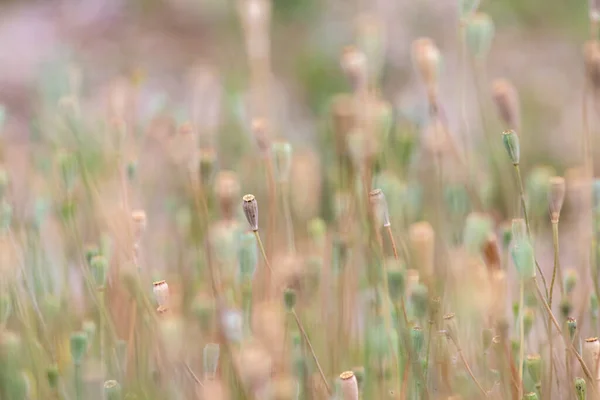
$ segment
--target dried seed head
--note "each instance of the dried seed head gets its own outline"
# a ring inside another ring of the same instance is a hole
[[[359,90],[365,87],[367,80],[367,58],[365,54],[354,46],[348,46],[343,49],[340,62],[342,70],[346,75],[353,86],[354,90]]]
[[[585,43],[583,52],[584,54],[584,60],[588,81],[596,88],[600,87],[600,46],[595,40],[591,40]]]
[[[513,129],[502,132],[503,143],[505,148],[513,165],[518,165],[520,161],[520,147],[518,135]]]
[[[155,298],[155,300],[158,306],[157,310],[159,313],[163,313],[168,310],[169,296],[169,287],[165,280],[161,280],[153,283],[153,291]]]
[[[472,54],[476,57],[481,58],[485,58],[489,52],[495,32],[494,24],[491,18],[487,14],[478,12],[469,17],[466,23],[466,42]]]
[[[505,79],[495,79],[492,84],[492,96],[498,112],[507,129],[520,129],[520,102],[518,92],[512,83]]]
[[[356,377],[352,371],[346,371],[340,374],[341,385],[342,397],[343,400],[358,400],[359,396],[358,385]]]
[[[429,38],[419,38],[412,43],[412,54],[413,62],[423,81],[428,90],[430,98],[437,96],[437,88],[441,65],[441,55],[435,43]]]
[[[391,225],[387,203],[385,196],[381,189],[373,189],[369,194],[369,198],[371,206],[373,210],[374,216],[378,224],[388,227]]]
[[[204,379],[215,379],[219,360],[220,352],[220,348],[219,344],[215,343],[209,343],[204,346],[203,352],[203,361]]]
[[[238,177],[236,173],[231,171],[221,171],[216,175],[214,187],[215,194],[222,214],[225,219],[230,219],[234,217],[233,206],[240,193],[240,185]]]
[[[249,224],[251,229],[255,232],[258,231],[258,206],[257,201],[254,195],[250,194],[243,195],[243,201],[242,205],[243,207],[243,211]]]
[[[421,278],[427,281],[433,277],[434,271],[435,234],[433,228],[430,223],[424,221],[412,224],[409,229],[409,240],[411,251],[411,258],[414,263],[413,269],[415,267],[419,271]]]
[[[565,185],[565,178],[558,176],[550,178],[549,185],[549,192],[548,197],[551,217],[552,221],[558,222],[563,204],[566,190]]]
[[[278,182],[286,182],[289,180],[292,164],[292,147],[290,143],[281,141],[282,142],[274,142],[271,146],[271,152],[273,159],[273,166],[275,178]]]

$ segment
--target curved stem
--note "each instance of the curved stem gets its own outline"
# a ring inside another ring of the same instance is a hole
[[[393,234],[392,230],[391,229],[391,225],[388,225],[386,228],[392,247],[394,255],[395,260],[399,260],[399,257],[397,248]]]

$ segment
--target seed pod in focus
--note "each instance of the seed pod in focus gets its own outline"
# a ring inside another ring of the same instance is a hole
[[[254,195],[250,194],[246,194],[243,198],[243,210],[250,227],[254,232],[258,231],[258,206],[257,201]]]
[[[479,59],[484,58],[488,55],[495,32],[494,24],[490,16],[484,13],[476,13],[467,19],[465,30],[466,38],[466,42],[472,54]]]
[[[346,371],[341,374],[340,375],[342,396],[342,400],[358,400],[359,396],[358,385],[356,377],[352,371]]]
[[[515,131],[511,129],[503,132],[502,135],[503,143],[508,155],[513,165],[518,165],[520,161],[520,147],[518,135]]]
[[[566,189],[565,184],[565,179],[562,177],[556,176],[549,179],[549,191],[548,196],[550,212],[551,220],[554,222],[558,222],[563,204],[565,196]]]
[[[516,130],[520,129],[520,100],[517,90],[511,82],[505,79],[495,79],[492,84],[492,96],[499,115],[501,119],[504,123],[507,129],[512,129]]]

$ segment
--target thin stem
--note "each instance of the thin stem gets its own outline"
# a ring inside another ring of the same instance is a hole
[[[518,395],[518,399],[523,399],[523,371],[524,349],[524,315],[523,311],[524,305],[524,282],[522,279],[520,282],[519,307],[519,317],[520,315],[519,324],[520,324],[519,329],[519,378]]]
[[[428,368],[430,356],[431,343],[432,337],[433,326],[434,322],[433,319],[430,319],[429,322],[428,341],[427,339],[426,354],[424,370],[424,378],[426,381],[428,373]]]
[[[292,307],[291,311],[292,315],[293,315],[297,325],[301,332],[302,338],[303,336],[304,341],[308,347],[314,361],[317,367],[322,380],[327,390],[329,395],[332,395],[332,392],[318,359],[314,350],[307,334],[295,310]]]
[[[282,198],[284,217],[286,225],[286,232],[288,244],[288,248],[291,254],[295,254],[296,251],[292,217],[291,210],[289,202],[289,185],[287,182],[285,185],[285,190],[282,190]]]
[[[557,271],[560,269],[559,256],[558,223],[558,219],[553,218],[552,221],[553,243],[554,253],[554,264],[551,282],[550,286],[549,299],[549,307],[552,308],[553,296],[553,292]],[[550,357],[551,365],[549,373],[549,383],[548,392],[551,399],[552,393],[552,378],[554,366],[553,347],[553,336],[551,333],[549,336],[549,345]],[[561,294],[564,294],[562,274],[560,271],[560,282],[559,286],[561,290]],[[548,321],[548,325],[552,324],[551,323],[550,318]]]
[[[80,363],[75,363],[74,366],[74,379],[75,395],[75,399],[78,400],[84,400],[83,391],[82,367]]]
[[[263,289],[267,296],[270,297],[271,290],[270,285],[270,281],[272,274],[273,276],[273,271],[270,264],[261,239],[257,229],[254,233],[260,249],[262,255],[266,266],[268,270],[268,274],[264,274],[264,285]]]
[[[388,225],[386,228],[392,247],[394,255],[395,260],[399,260],[399,257],[396,244],[395,241],[392,230],[391,229],[391,225]]]
[[[525,199],[525,194],[519,163],[513,165],[516,171],[519,188],[521,205],[526,225],[527,234],[530,240],[532,240],[532,237],[530,228],[530,224],[527,212],[526,204]],[[535,263],[542,280],[546,294],[546,298],[550,297],[549,296],[548,286],[547,285],[546,280],[537,260],[535,258]]]
[[[486,398],[490,397],[489,396],[487,392],[475,376],[468,362],[464,356],[464,354],[461,347],[457,345],[457,350],[461,360],[468,373],[473,381],[485,397]]]
[[[273,250],[276,226],[276,198],[277,200],[276,187],[274,177],[273,166],[271,158],[266,153],[265,156],[265,161],[268,189],[268,199],[269,209],[274,211],[269,213],[267,229],[267,242],[268,254],[271,255],[273,254]]]

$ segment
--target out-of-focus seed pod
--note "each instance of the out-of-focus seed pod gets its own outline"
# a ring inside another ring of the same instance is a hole
[[[495,79],[492,84],[492,96],[499,115],[506,128],[516,130],[520,129],[520,101],[518,93],[513,84],[508,79]]]
[[[538,400],[539,398],[536,392],[529,392],[524,394],[524,400]]]
[[[348,46],[343,49],[340,62],[342,70],[349,80],[355,91],[361,90],[365,88],[368,81],[368,73],[367,68],[368,64],[366,55],[359,49],[353,46]]]
[[[358,400],[359,396],[358,383],[356,377],[352,371],[346,371],[340,374],[341,385],[342,399],[345,400]]]
[[[260,152],[263,154],[266,154],[269,148],[270,138],[269,140],[268,126],[267,119],[257,118],[252,121],[251,130],[255,139]]]
[[[424,317],[427,313],[429,302],[429,294],[428,290],[426,286],[421,284],[417,284],[414,288],[412,292],[410,297],[413,310],[415,317],[419,319]]]
[[[245,232],[240,235],[238,255],[239,263],[239,276],[241,281],[252,279],[258,263],[258,250],[255,235],[250,232]]]
[[[415,353],[418,358],[421,354],[424,346],[425,337],[424,339],[424,333],[420,326],[415,326],[410,330],[411,343],[415,352]]]
[[[459,16],[462,19],[464,19],[476,11],[478,8],[481,0],[458,0],[458,4]]]
[[[528,238],[524,238],[514,242],[510,251],[513,262],[521,280],[524,280],[535,276],[535,259],[533,246],[532,246]]]
[[[81,363],[87,351],[88,345],[88,336],[85,332],[81,331],[82,332],[77,332],[71,335],[70,341],[70,345],[71,355],[73,359],[73,363],[77,365]]]
[[[494,37],[495,31],[494,23],[488,14],[478,12],[469,17],[466,22],[465,32],[466,36],[466,42],[472,54],[476,57],[481,59],[486,57],[488,54]]]
[[[169,286],[165,280],[161,280],[153,283],[153,291],[155,298],[155,300],[158,305],[157,311],[160,313],[164,313],[168,310],[169,302]]]
[[[56,161],[63,185],[66,192],[70,192],[73,190],[78,174],[78,162],[76,156],[72,153],[64,151],[60,151],[56,157]]]
[[[560,214],[564,201],[566,189],[565,184],[565,178],[558,176],[550,178],[548,196],[550,216],[552,221],[558,222]]]
[[[492,232],[493,222],[489,216],[481,213],[474,212],[468,215],[465,224],[463,236],[463,242],[468,252],[472,254],[479,254],[481,251],[487,239]]]
[[[512,241],[518,241],[528,237],[527,236],[526,223],[524,219],[518,218],[519,219],[514,219],[512,220],[511,229],[511,233]]]
[[[533,309],[528,307],[524,309],[523,314],[523,318],[524,334],[527,338],[531,331],[535,318],[535,313]]]
[[[542,360],[539,354],[531,354],[533,355],[528,355],[525,361],[525,365],[529,374],[533,381],[536,385],[541,382],[542,372]]]
[[[58,386],[60,375],[58,367],[58,365],[54,364],[52,364],[47,368],[46,373],[48,383],[50,388],[55,390]]]
[[[577,330],[577,320],[573,318],[569,317],[566,322],[567,328],[569,335],[569,339],[572,341],[574,338],[575,334]]]
[[[546,216],[551,206],[549,194],[551,189],[551,180],[555,173],[553,168],[546,166],[535,166],[528,175],[525,184],[525,189],[527,193],[527,208],[531,215],[540,219]]]
[[[250,194],[246,194],[243,198],[243,210],[250,227],[254,232],[258,231],[258,206],[257,201],[254,195]]]
[[[518,135],[513,129],[502,132],[503,143],[511,161],[514,165],[518,165],[520,161],[520,147]]]
[[[566,298],[562,298],[560,302],[559,307],[563,320],[566,320],[571,314],[573,309],[573,305],[570,299]]]
[[[236,173],[231,171],[221,171],[215,176],[214,192],[222,214],[224,219],[230,219],[234,218],[234,206],[236,203],[240,193],[240,185],[238,177]]]
[[[90,261],[90,269],[92,273],[94,280],[95,285],[99,288],[104,288],[106,284],[107,278],[108,266],[108,262],[104,256],[98,255],[93,257]]]
[[[423,81],[427,89],[430,102],[436,103],[439,78],[441,66],[442,58],[438,48],[430,38],[419,38],[412,43],[412,54],[413,62]]]
[[[217,163],[218,159],[217,156],[217,152],[212,148],[209,147],[205,148],[201,148],[198,153],[198,176],[201,182],[206,186],[210,185],[214,177],[217,170]]]
[[[133,234],[134,242],[138,244],[141,239],[142,235],[145,232],[147,224],[147,218],[146,214],[144,210],[134,210],[131,214],[133,225]]]
[[[367,69],[371,82],[376,81],[381,75],[385,59],[385,26],[383,21],[376,14],[363,14],[358,17],[357,26],[357,46],[363,51],[366,56],[367,62]]]
[[[405,271],[399,263],[388,263],[387,274],[390,298],[395,301],[399,300],[404,294],[405,290],[406,282]]]
[[[578,272],[574,269],[570,268],[565,271],[564,278],[564,283],[565,293],[568,295],[572,294],[572,293],[576,286],[579,280],[579,276]]]
[[[411,225],[409,229],[409,239],[411,254],[411,260],[413,263],[413,267],[419,271],[421,278],[426,282],[430,282],[434,274],[434,262],[435,240],[435,234],[432,226],[427,222],[420,222]]]
[[[287,310],[290,311],[295,307],[296,301],[296,294],[294,290],[288,288],[284,290],[284,303]]]

